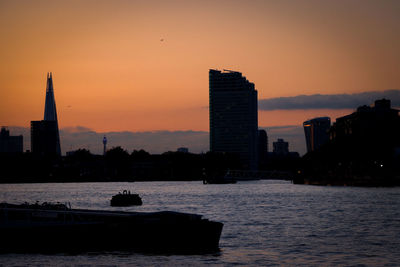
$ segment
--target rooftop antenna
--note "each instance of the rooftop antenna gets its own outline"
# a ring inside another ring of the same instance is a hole
[[[224,71],[232,73],[238,73],[238,71],[231,70],[227,69],[223,69],[223,71]]]

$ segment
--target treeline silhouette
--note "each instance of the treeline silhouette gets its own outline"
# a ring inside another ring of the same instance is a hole
[[[208,175],[216,175],[223,172],[228,169],[234,169],[239,163],[239,158],[235,155],[223,153],[216,153],[196,154],[177,152],[167,152],[160,155],[153,155],[143,150],[135,150],[130,154],[125,150],[120,147],[115,147],[107,151],[105,156],[91,154],[89,150],[84,149],[80,149],[63,157],[38,157],[31,153],[15,154],[11,155],[7,154],[0,155],[0,163],[1,169],[0,182],[74,182],[97,181],[136,181],[159,180],[199,180],[203,179],[204,172]]]
[[[106,151],[106,155],[95,155],[85,149],[79,149],[62,157],[39,157],[31,153],[11,154],[0,154],[0,166],[1,170],[0,183],[60,182],[133,181],[169,181],[202,180],[206,177],[221,177],[229,170],[242,170],[242,163],[236,154],[208,152],[203,154],[197,154],[178,152],[166,152],[162,154],[151,154],[143,150],[134,150],[131,154],[119,146]],[[299,167],[299,159],[295,160],[291,158],[273,158],[262,165],[259,169],[284,170],[296,171]]]

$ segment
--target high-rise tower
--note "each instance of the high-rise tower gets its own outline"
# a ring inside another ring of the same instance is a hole
[[[45,101],[44,120],[40,121],[31,121],[31,148],[32,152],[37,154],[44,155],[56,155],[60,156],[61,152],[59,132],[54,91],[52,77],[51,71],[47,76],[46,96]]]
[[[51,72],[47,74],[47,75],[46,96],[45,101],[44,120],[49,121],[57,121],[57,117],[56,106],[55,101],[53,83],[52,78],[52,74]]]
[[[318,117],[320,118],[315,118],[304,122],[303,124],[305,135],[306,140],[307,152],[309,152],[317,150],[323,145],[329,141],[329,130],[331,125],[330,118],[328,117]]]
[[[240,72],[226,70],[223,72],[211,69],[209,72],[210,132],[210,150],[216,152],[225,152],[234,153],[240,156],[244,168],[256,170],[258,166],[258,153],[257,148],[258,135],[257,92],[253,83],[249,82]]]
[[[46,99],[45,102],[44,121],[55,121],[56,129],[56,143],[56,153],[57,155],[61,155],[61,151],[59,133],[58,123],[57,116],[55,99],[54,94],[53,82],[52,78],[52,74],[51,72],[47,74]]]

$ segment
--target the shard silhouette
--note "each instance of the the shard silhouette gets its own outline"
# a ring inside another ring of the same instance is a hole
[[[47,74],[46,99],[45,100],[44,121],[55,121],[56,129],[56,135],[57,140],[56,147],[56,151],[57,155],[61,155],[60,140],[59,133],[57,116],[55,99],[54,95],[54,91],[52,78],[52,74],[51,72]]]

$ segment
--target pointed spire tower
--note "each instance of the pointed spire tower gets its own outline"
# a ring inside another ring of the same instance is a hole
[[[47,74],[46,99],[45,100],[44,121],[55,121],[56,127],[57,142],[56,147],[56,151],[57,155],[61,155],[60,141],[57,116],[55,99],[54,95],[54,91],[52,78],[52,74],[51,72]]]

